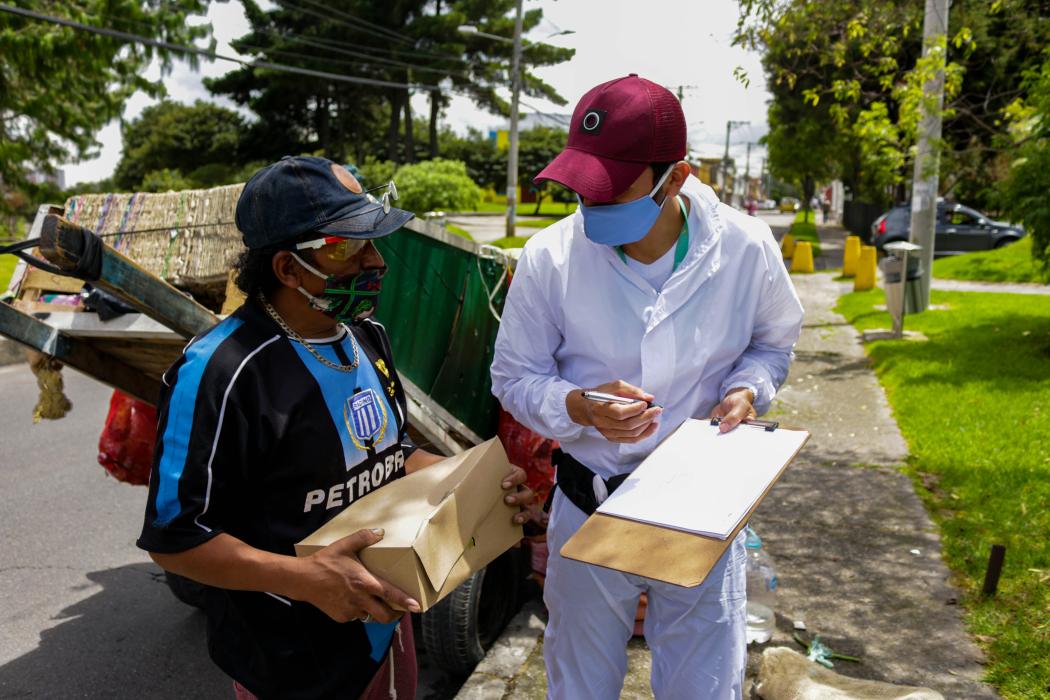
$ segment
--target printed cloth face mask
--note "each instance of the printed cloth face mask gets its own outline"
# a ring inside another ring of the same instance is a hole
[[[593,242],[610,246],[617,246],[636,242],[644,238],[657,220],[662,209],[662,203],[658,205],[653,198],[675,167],[671,165],[665,172],[648,195],[629,202],[614,204],[593,206],[585,206],[577,193],[579,207],[583,217],[585,235]]]
[[[297,290],[307,298],[311,307],[340,322],[352,322],[368,315],[376,309],[381,288],[381,280],[387,270],[386,266],[349,275],[337,276],[323,273],[307,263],[292,251],[292,256],[308,271],[325,280],[325,288],[320,296],[311,295],[302,285]]]

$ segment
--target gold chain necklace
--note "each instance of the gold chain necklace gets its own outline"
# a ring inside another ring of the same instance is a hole
[[[352,372],[359,366],[359,354],[356,342],[351,331],[345,325],[341,324],[346,332],[350,337],[354,355],[352,363],[348,365],[334,363],[323,356],[310,344],[290,327],[268,301],[261,292],[258,297],[267,312],[289,338],[299,343],[319,361],[326,366],[337,371]]]

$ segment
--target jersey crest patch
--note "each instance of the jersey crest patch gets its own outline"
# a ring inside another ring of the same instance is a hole
[[[356,393],[347,399],[344,406],[344,419],[354,445],[360,450],[367,450],[370,443],[374,444],[382,441],[388,425],[388,417],[384,401],[373,389],[369,388]]]

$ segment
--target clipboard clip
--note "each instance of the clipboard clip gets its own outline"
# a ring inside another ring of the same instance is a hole
[[[756,419],[749,419],[741,421],[741,425],[745,425],[760,428],[767,432],[774,432],[779,426],[779,422],[775,421]],[[721,419],[716,417],[710,418],[710,424],[713,426],[717,426],[721,424]]]

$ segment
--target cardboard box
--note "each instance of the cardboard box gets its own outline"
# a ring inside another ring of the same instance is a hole
[[[523,535],[521,526],[513,524],[512,519],[518,508],[504,503],[505,492],[500,484],[513,469],[499,440],[494,438],[471,449],[397,480],[355,502],[295,547],[297,556],[306,556],[360,529],[382,527],[386,532],[382,541],[361,551],[361,560],[370,571],[408,593],[419,602],[423,610],[430,608],[476,571],[485,566],[520,540]]]

